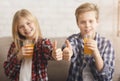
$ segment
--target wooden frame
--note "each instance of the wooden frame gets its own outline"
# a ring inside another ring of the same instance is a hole
[[[118,15],[117,20],[118,18],[117,23],[118,21],[117,26],[117,36],[120,37],[120,0],[118,0]]]

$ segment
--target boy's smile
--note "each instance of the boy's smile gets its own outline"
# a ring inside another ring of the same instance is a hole
[[[77,23],[82,35],[83,36],[87,34],[93,36],[94,36],[96,29],[96,28],[98,24],[98,22],[96,18],[96,14],[95,11],[87,11],[89,12],[84,12],[80,14],[78,18],[78,22]]]

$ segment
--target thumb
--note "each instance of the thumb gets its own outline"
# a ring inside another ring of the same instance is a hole
[[[67,40],[65,41],[66,47],[69,47],[67,48],[72,49],[72,47],[69,41]]]
[[[56,50],[57,48],[57,43],[56,39],[53,43],[53,50]]]

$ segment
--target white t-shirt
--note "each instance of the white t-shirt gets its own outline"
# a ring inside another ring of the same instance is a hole
[[[83,81],[94,81],[94,78],[90,70],[90,68],[88,64],[87,62],[87,64],[83,71]]]
[[[19,81],[32,81],[32,75],[31,77],[32,69],[32,58],[27,58],[23,60],[21,66],[19,78]]]

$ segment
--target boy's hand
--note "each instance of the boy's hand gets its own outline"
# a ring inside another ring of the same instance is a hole
[[[68,61],[70,61],[73,54],[72,47],[69,41],[67,39],[65,42],[66,46],[63,50],[63,60]]]
[[[62,56],[62,51],[59,47],[57,50],[57,41],[54,41],[53,43],[53,47],[52,56],[55,60],[60,61],[58,60],[62,60],[63,54]]]

